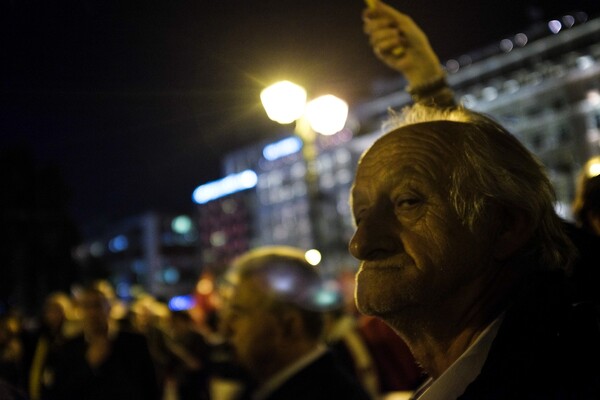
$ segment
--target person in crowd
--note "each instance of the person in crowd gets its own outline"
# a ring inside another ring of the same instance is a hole
[[[325,313],[325,339],[329,349],[340,361],[345,367],[350,374],[354,375],[371,397],[376,398],[380,396],[380,384],[376,366],[374,363],[373,358],[358,328],[357,319],[354,315],[347,312],[344,308],[337,307],[332,310]]]
[[[22,378],[23,374],[24,348],[21,332],[21,327],[20,316],[16,310],[9,310],[4,314],[0,316],[0,379],[4,384],[5,387],[12,387],[20,390],[23,386]]]
[[[29,398],[24,391],[23,391],[0,378],[0,399],[5,400],[29,400]]]
[[[600,156],[594,156],[587,160],[580,173],[578,178],[575,197],[572,208],[578,226],[592,234],[600,237]]]
[[[27,389],[31,400],[47,399],[47,386],[49,377],[45,367],[51,362],[60,346],[69,338],[69,327],[72,311],[72,304],[71,299],[66,293],[60,292],[55,292],[48,295],[45,300],[42,308],[41,323],[39,328],[27,336],[26,345],[25,369],[27,373],[27,377],[28,385]]]
[[[408,84],[407,89],[415,103],[442,108],[452,108],[457,106],[453,91],[448,85],[445,72],[440,63],[437,55],[432,48],[426,35],[411,18],[386,4],[377,0],[373,5],[364,11],[364,31],[369,36],[370,42],[376,56],[387,65],[404,76]],[[598,210],[600,179],[594,179],[590,171],[599,160],[598,156],[589,160],[583,168],[577,183],[575,199],[573,203],[573,213],[576,219],[575,223],[564,220],[563,224],[568,236],[577,248],[578,254],[572,268],[573,271],[569,278],[576,295],[574,301],[594,302],[600,308],[600,291],[598,287],[600,280],[600,251],[600,237],[594,234],[594,217],[600,215]]]
[[[187,310],[172,311],[168,330],[165,334],[165,343],[170,355],[169,374],[174,382],[179,400],[209,400],[210,347],[203,335],[196,330],[194,322]]]
[[[409,91],[417,103],[390,117],[385,132],[360,158],[351,192],[351,204],[356,230],[349,244],[350,253],[360,261],[355,296],[359,312],[381,318],[402,337],[429,378],[414,394],[414,399],[592,399],[600,397],[600,367],[595,361],[600,355],[600,330],[596,310],[585,302],[575,302],[566,277],[576,257],[576,250],[565,232],[563,220],[556,214],[554,191],[542,165],[515,137],[490,117],[444,101],[447,85],[443,74],[423,77],[417,86],[409,79]],[[395,57],[397,65],[418,59],[423,49],[411,39],[427,40],[410,18],[380,2],[365,12],[365,28],[379,57],[389,60]]]
[[[574,270],[572,279],[575,287],[583,301],[592,301],[600,309],[600,170],[600,156],[594,156],[587,160],[580,172],[576,186],[576,194],[572,205],[572,209],[576,224],[568,224],[568,231],[570,236],[579,249],[579,258]]]
[[[155,371],[145,338],[141,334],[120,330],[116,321],[110,318],[111,304],[102,290],[94,286],[82,288],[77,299],[82,316],[82,333],[66,342],[57,353],[56,360],[51,367],[53,377],[50,393],[52,399],[72,399],[89,400],[93,399],[130,400],[145,400],[158,399],[158,390]]]
[[[404,340],[429,377],[424,398],[546,398],[553,398],[557,393],[573,398],[593,398],[600,395],[600,369],[592,363],[600,354],[600,334],[595,313],[584,304],[572,305],[564,272],[573,260],[575,252],[554,209],[552,188],[539,163],[516,139],[487,117],[461,108],[443,111],[437,108],[415,107],[405,111],[407,124],[392,130],[374,143],[361,158],[352,191],[352,207],[357,229],[350,243],[350,252],[362,262],[357,275],[356,301],[360,312],[383,318]],[[592,365],[588,370],[573,369],[571,365]]]
[[[327,349],[324,340],[324,312],[329,305],[320,276],[316,269],[305,260],[303,251],[295,248],[282,246],[266,246],[249,251],[234,261],[226,276],[230,285],[229,292],[226,296],[223,317],[225,333],[233,347],[238,361],[252,378],[254,385],[241,396],[258,400],[269,400],[370,399],[368,395],[355,378],[350,375]]]

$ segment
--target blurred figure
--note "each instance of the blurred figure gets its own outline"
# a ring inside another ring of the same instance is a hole
[[[380,394],[380,384],[376,366],[372,356],[358,329],[357,321],[355,316],[350,314],[343,309],[338,307],[333,310],[329,311],[325,314],[325,324],[326,342],[329,348],[336,357],[349,373],[355,376],[372,398],[378,398]]]
[[[165,392],[167,385],[167,379],[169,371],[171,359],[171,355],[165,342],[165,334],[170,322],[170,311],[166,305],[156,300],[153,296],[146,294],[135,300],[129,309],[129,315],[127,324],[121,325],[128,325],[130,330],[141,334],[145,337],[154,365],[161,398],[166,396]]]
[[[210,348],[202,334],[196,331],[193,320],[188,312],[184,311],[175,311],[171,313],[169,329],[165,333],[165,344],[171,355],[171,360],[169,367],[169,375],[174,383],[178,400],[205,400],[209,399]]]
[[[238,361],[252,377],[254,386],[241,397],[259,400],[269,400],[370,399],[368,395],[356,380],[341,366],[327,349],[323,340],[324,328],[323,312],[329,305],[327,295],[323,296],[323,288],[320,277],[315,268],[304,259],[304,252],[294,248],[276,246],[256,249],[241,256],[233,264],[227,274],[227,279],[232,284],[224,315],[224,324],[227,336],[233,346]]]
[[[0,399],[5,400],[26,400],[30,399],[26,396],[25,392],[20,390],[12,385],[9,384],[0,378]]]
[[[50,392],[52,399],[61,400],[68,399],[89,400],[93,399],[128,400],[145,400],[158,399],[158,390],[153,363],[144,337],[139,334],[120,330],[115,321],[110,318],[111,305],[104,292],[95,287],[87,287],[82,290],[77,299],[82,315],[82,334],[66,342],[57,353],[56,361],[53,366],[54,378]]]
[[[4,382],[5,388],[21,388],[23,385],[22,379],[23,373],[24,349],[23,342],[21,338],[21,331],[20,317],[12,311],[0,316],[0,381]]]
[[[28,385],[28,392],[31,400],[48,399],[47,392],[51,377],[51,372],[47,369],[47,365],[56,357],[56,352],[67,339],[69,334],[69,329],[73,334],[73,329],[69,327],[72,314],[72,305],[70,297],[66,294],[61,292],[57,292],[49,295],[44,302],[41,317],[41,325],[35,332],[31,332],[28,336],[26,350],[26,366]]]
[[[587,161],[579,175],[576,190],[576,196],[573,203],[573,213],[578,226],[587,231],[597,236],[600,236],[600,156],[596,156],[591,158]]]
[[[575,218],[575,225],[569,224],[567,228],[571,238],[579,250],[579,254],[572,278],[577,292],[580,296],[581,301],[592,301],[600,309],[600,155],[591,158],[586,162],[579,175],[576,188],[576,196],[572,206],[573,214]]]

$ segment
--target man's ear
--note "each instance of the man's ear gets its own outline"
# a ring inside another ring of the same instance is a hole
[[[498,230],[493,254],[495,259],[501,261],[508,259],[526,244],[531,238],[533,230],[533,225],[531,220],[524,210],[516,208],[511,208],[499,206],[496,214]]]

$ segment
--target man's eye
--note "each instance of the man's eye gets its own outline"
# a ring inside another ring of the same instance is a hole
[[[401,198],[396,201],[396,207],[401,208],[408,208],[413,207],[421,203],[421,200],[417,198]]]

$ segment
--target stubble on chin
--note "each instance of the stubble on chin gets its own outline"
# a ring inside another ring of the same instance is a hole
[[[415,298],[413,289],[407,285],[407,280],[406,271],[401,268],[385,268],[377,269],[361,268],[357,273],[356,277],[355,296],[355,303],[359,312],[366,315],[379,317],[385,320],[391,318],[395,318],[414,306]]]

